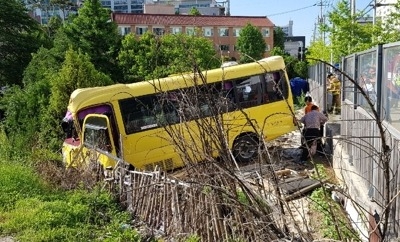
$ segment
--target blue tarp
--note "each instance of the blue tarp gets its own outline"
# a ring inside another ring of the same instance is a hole
[[[302,95],[303,94],[307,94],[305,93],[309,92],[309,85],[307,81],[306,80],[299,77],[295,77],[290,80],[290,84],[292,92],[295,97],[298,97]]]

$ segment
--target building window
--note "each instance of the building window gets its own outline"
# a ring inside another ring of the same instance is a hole
[[[146,32],[148,31],[148,27],[146,26],[137,26],[136,29],[136,35],[142,35]]]
[[[111,1],[101,1],[102,6],[111,6]]]
[[[158,36],[164,35],[165,31],[164,27],[153,27],[153,33],[156,35],[160,35]]]
[[[265,52],[271,51],[270,50],[270,45],[268,44],[266,44]]]
[[[203,30],[203,35],[206,37],[212,37],[213,35],[213,27],[204,27]]]
[[[234,45],[234,51],[239,51],[239,47],[236,45]]]
[[[127,13],[128,11],[128,6],[126,5],[122,5],[124,6],[114,6],[114,11],[116,12],[120,12]]]
[[[223,51],[229,51],[229,45],[220,45],[220,50]]]
[[[129,34],[131,32],[131,28],[126,26],[119,26],[118,29],[119,34],[124,35],[122,36]]]
[[[241,28],[234,28],[233,31],[233,36],[235,37],[239,37],[240,35]]]
[[[171,27],[171,33],[173,34],[177,34],[182,33],[182,27]]]
[[[229,36],[229,28],[219,28],[219,36]]]
[[[195,33],[195,28],[193,27],[186,27],[185,30],[186,30],[186,34],[189,35],[194,35]]]
[[[261,30],[263,37],[269,37],[270,35],[270,29],[268,28],[262,28],[262,32]]]

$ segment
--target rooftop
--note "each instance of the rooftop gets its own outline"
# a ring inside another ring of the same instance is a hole
[[[179,15],[157,14],[143,14],[121,13],[112,13],[112,20],[118,24],[124,24],[128,25],[135,24],[144,24],[149,25],[153,24],[166,25],[176,25],[183,26],[181,25],[194,26],[220,26],[229,27],[240,26],[244,26],[250,23],[254,26],[258,27],[262,27],[269,26],[273,27],[275,25],[265,16],[216,16],[202,15],[198,16],[188,15]]]

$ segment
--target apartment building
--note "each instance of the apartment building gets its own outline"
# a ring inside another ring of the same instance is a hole
[[[375,7],[374,5],[375,11],[375,17],[376,19],[380,19],[384,22],[387,21],[387,16],[392,12],[396,10],[394,6],[397,2],[397,0],[382,0],[378,1],[375,1]]]
[[[193,7],[199,10],[202,15],[229,15],[229,8],[230,0],[227,0],[220,2],[213,0],[101,0],[102,7],[110,9],[113,12],[125,13],[170,14],[188,14]],[[78,9],[82,6],[84,0],[67,0],[69,1],[59,3],[48,0],[43,0],[39,2],[31,0],[24,0],[25,4],[30,11],[30,15],[42,24],[47,24],[49,20],[52,16],[59,16],[62,20],[67,19],[69,15],[76,14]]]
[[[270,51],[273,46],[273,31],[274,25],[267,17],[263,16],[256,17],[252,16],[209,16],[203,15],[199,16],[185,15],[150,14],[135,14],[113,13],[112,20],[117,23],[119,31],[122,35],[130,33],[134,33],[138,36],[143,35],[146,31],[150,31],[158,35],[162,35],[167,33],[178,34],[176,33],[194,34],[196,30],[200,30],[204,37],[208,38],[213,42],[216,49],[221,56],[225,56],[230,58],[239,59],[239,54],[236,43],[241,29],[249,23],[258,28],[261,32],[267,47],[264,56],[266,57],[270,55]]]
[[[77,13],[79,6],[81,6],[83,0],[71,0],[64,2],[57,3],[57,2],[53,3],[52,1],[48,0],[37,1],[29,0],[24,0],[23,2],[29,11],[29,15],[33,18],[37,20],[41,24],[48,24],[48,22],[52,16],[59,16],[63,20],[67,19],[71,15],[73,15]]]
[[[214,0],[146,0],[144,7],[144,13],[149,14],[154,14],[158,13],[151,10],[156,9],[165,6],[170,6],[173,10],[174,13],[184,14],[188,14],[192,8],[196,8],[202,15],[229,15],[229,6],[230,0],[222,1],[223,2],[218,2]],[[165,12],[157,12],[160,13],[167,13]]]
[[[143,5],[145,4],[145,0],[101,0],[101,3],[103,7],[111,9],[113,12],[130,13],[143,13]]]
[[[171,13],[187,14],[193,7],[199,10],[202,15],[225,15],[225,4],[217,4],[215,0],[100,0],[103,7],[111,9],[113,12],[128,13],[143,13],[152,14],[161,13],[161,11],[167,11],[165,13]]]
[[[288,24],[289,25],[279,26],[285,34],[288,38],[289,37],[293,36],[293,22],[291,19]]]

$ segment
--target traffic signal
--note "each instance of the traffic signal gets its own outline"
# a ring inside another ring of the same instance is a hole
[[[298,48],[298,60],[303,61],[305,61],[305,55],[308,50],[307,48],[299,47]]]

